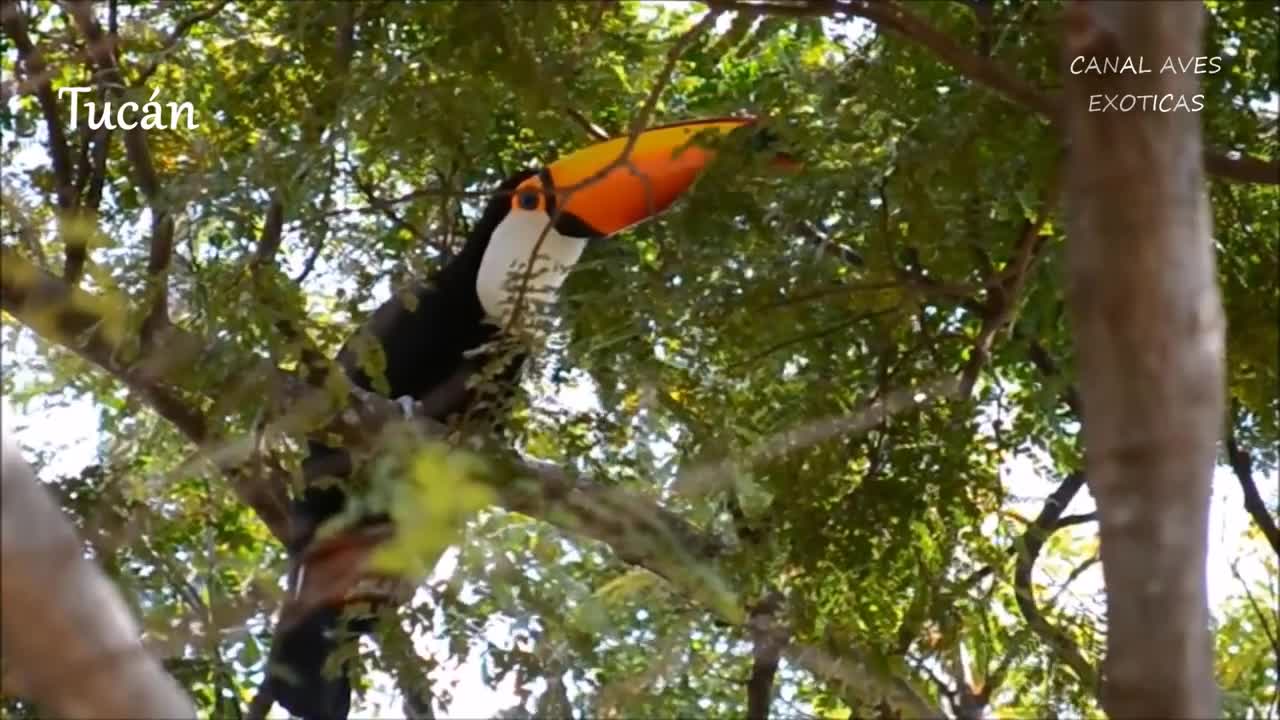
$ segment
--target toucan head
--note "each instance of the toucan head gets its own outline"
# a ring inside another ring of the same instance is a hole
[[[719,136],[756,123],[754,118],[719,118],[684,122],[651,128],[638,134],[628,150],[629,137],[616,138],[582,148],[534,172],[527,171],[507,181],[490,208],[496,222],[487,240],[477,277],[477,294],[487,314],[494,319],[507,317],[517,298],[553,295],[590,241],[611,236],[661,213],[686,191],[715,155],[713,150],[694,141],[701,135]],[[530,271],[528,262],[536,255],[537,259]],[[788,165],[790,161],[779,155],[779,162]]]

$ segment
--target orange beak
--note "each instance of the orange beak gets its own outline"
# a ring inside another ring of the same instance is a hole
[[[640,132],[626,157],[622,157],[628,141],[626,137],[612,139],[576,151],[548,166],[544,172],[525,181],[515,191],[532,189],[552,191],[562,214],[569,213],[600,236],[612,235],[662,212],[693,184],[699,174],[713,158],[715,151],[692,142],[701,133],[721,135],[755,123],[755,118],[718,118],[684,122],[656,127]]]

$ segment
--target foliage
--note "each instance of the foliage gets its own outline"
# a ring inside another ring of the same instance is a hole
[[[461,530],[443,527],[488,503],[483,464],[430,446],[408,460],[415,483],[392,512],[428,518],[389,561],[414,563],[456,547],[401,619],[411,634],[434,636],[437,701],[450,699],[445,667],[480,650],[487,685],[514,673],[523,714],[743,717],[753,646],[739,620],[770,591],[785,595],[784,621],[794,641],[907,681],[933,703],[954,713],[967,692],[1006,716],[1097,714],[1094,689],[1023,616],[1013,574],[1043,497],[1082,465],[1070,395],[1073,366],[1062,296],[1062,228],[1052,204],[1061,143],[1049,121],[959,73],[927,46],[855,19],[728,12],[714,31],[691,39],[657,104],[652,122],[747,112],[767,119],[805,169],[780,178],[746,152],[725,152],[686,198],[661,220],[592,247],[566,289],[559,327],[531,369],[510,431],[526,454],[661,503],[730,547],[707,568],[703,595],[634,567],[605,547],[510,511],[483,510]],[[192,102],[200,127],[148,131],[159,194],[140,189],[119,130],[109,137],[100,210],[93,216],[83,288],[127,303],[126,333],[140,334],[156,288],[148,267],[156,216],[175,219],[167,295],[172,322],[224,348],[185,367],[184,396],[232,434],[247,435],[264,410],[260,399],[235,393],[234,378],[264,358],[293,371],[309,346],[331,356],[354,327],[407,278],[427,274],[458,249],[483,200],[468,195],[592,140],[575,115],[622,135],[653,87],[673,45],[707,8],[697,4],[504,2],[292,3],[206,2],[95,5],[100,23],[115,13],[128,96]],[[262,669],[285,566],[283,549],[222,477],[189,460],[194,448],[135,391],[5,315],[4,393],[9,402],[32,413],[59,402],[90,402],[98,415],[97,465],[47,479],[202,709],[223,716],[251,698]],[[1210,188],[1226,313],[1233,432],[1260,483],[1277,471],[1277,184],[1213,182]],[[1280,7],[1213,1],[1205,53],[1223,56],[1224,73],[1204,76],[1206,142],[1218,151],[1276,158]],[[3,105],[4,247],[57,274],[76,233],[56,230],[58,180],[45,153],[49,134],[36,95],[23,90]],[[990,60],[1038,88],[1060,86],[1058,4],[996,1],[990,28],[964,3],[913,3],[906,8],[969,51],[991,32]],[[1276,650],[1258,630],[1277,601],[1272,556],[1216,610],[1221,678],[1231,716],[1275,716]],[[1088,524],[1050,536],[1030,586],[1042,614],[1097,668],[1104,634],[1097,568],[1073,572],[1092,555],[1097,538]],[[971,391],[753,461],[753,452],[788,430],[861,413],[869,402],[969,372]],[[56,3],[37,0],[19,5],[56,87],[93,84],[82,39]],[[784,661],[774,713],[845,717],[880,713],[880,701]],[[397,675],[415,648],[390,637],[370,665]],[[284,211],[279,252],[259,262],[273,202]],[[72,164],[88,171],[90,130],[69,131]],[[728,469],[694,491],[689,476],[728,457]],[[1016,296],[1004,297],[1027,249],[1035,249]],[[19,52],[11,42],[3,47],[3,75],[15,78]],[[1266,551],[1265,541],[1241,523],[1230,531]],[[350,23],[352,51],[344,60],[340,29]]]

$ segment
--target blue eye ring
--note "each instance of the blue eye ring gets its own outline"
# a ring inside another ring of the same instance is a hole
[[[531,190],[526,190],[517,194],[516,198],[518,207],[525,210],[537,210],[540,204],[540,195],[537,191]]]

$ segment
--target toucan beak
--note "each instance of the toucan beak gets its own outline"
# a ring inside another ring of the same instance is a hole
[[[540,188],[553,193],[560,210],[585,224],[600,236],[612,235],[662,212],[687,190],[714,156],[714,151],[693,142],[700,133],[721,135],[755,123],[755,118],[718,118],[684,122],[652,128],[640,133],[624,162],[618,162],[627,145],[627,137],[616,138],[581,149],[549,165],[544,173],[525,182],[552,186]]]

